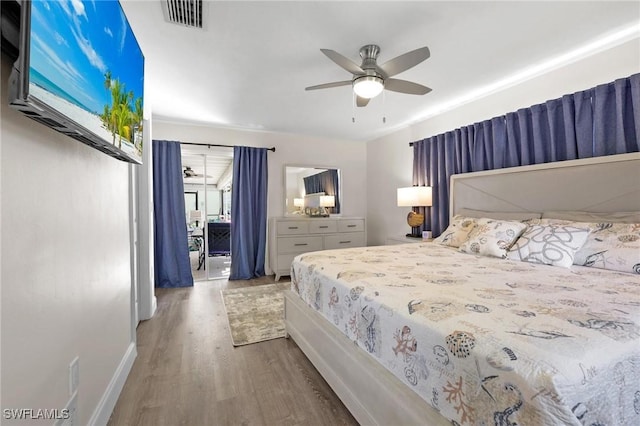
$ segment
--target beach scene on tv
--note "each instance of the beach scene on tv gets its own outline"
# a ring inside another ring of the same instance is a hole
[[[75,122],[138,161],[142,159],[144,57],[119,3],[115,1],[73,1],[35,1],[31,3],[30,72],[29,93],[62,113]]]

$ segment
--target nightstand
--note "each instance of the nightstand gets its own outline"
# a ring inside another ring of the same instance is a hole
[[[429,242],[433,241],[433,238],[429,239],[416,238],[408,237],[404,235],[393,236],[387,237],[386,244],[391,245],[411,243],[418,243]]]

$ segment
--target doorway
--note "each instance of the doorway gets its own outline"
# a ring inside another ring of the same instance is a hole
[[[228,278],[231,265],[230,229],[231,191],[233,172],[233,149],[225,147],[212,147],[188,145],[181,145],[185,206],[185,216],[188,230],[190,261],[194,281],[199,281]]]

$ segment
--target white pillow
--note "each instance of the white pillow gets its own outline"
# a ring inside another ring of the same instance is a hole
[[[467,238],[470,231],[475,223],[475,219],[459,215],[455,215],[450,224],[444,232],[432,241],[443,245],[458,248]]]
[[[509,249],[528,226],[524,223],[513,221],[504,221],[485,218],[481,218],[476,220],[475,224],[468,236],[467,240],[462,243],[458,249],[462,252],[501,258],[506,258]]]
[[[589,236],[585,244],[575,255],[574,264],[596,268],[640,274],[640,223],[633,224],[611,223],[599,223]]]
[[[552,224],[548,225],[533,225],[529,226],[511,248],[508,253],[508,258],[512,260],[517,260],[535,263],[540,263],[569,268],[573,263],[575,254],[585,243],[588,236],[591,231],[589,228],[581,228],[569,225],[559,224]]]

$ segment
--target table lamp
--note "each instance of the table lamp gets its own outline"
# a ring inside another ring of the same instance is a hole
[[[191,210],[189,214],[189,219],[190,223],[194,223],[195,221],[195,228],[199,227],[199,222],[203,222],[203,211],[199,210]]]
[[[423,207],[432,206],[432,187],[426,186],[412,186],[412,187],[397,188],[397,205],[400,207]],[[407,222],[412,228],[412,232],[407,234],[407,237],[420,238],[422,237],[419,231],[419,227],[424,223],[424,215],[411,211],[407,217]]]
[[[327,209],[328,207],[330,208],[335,207],[335,196],[331,195],[321,195],[320,198],[320,205],[323,209],[323,215],[329,216],[329,213]]]

